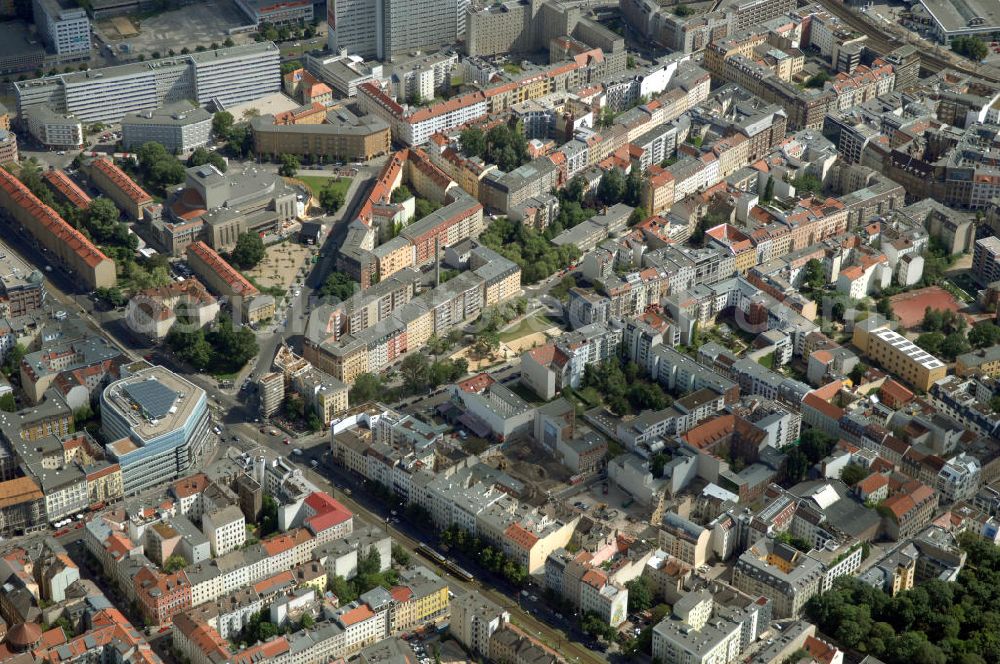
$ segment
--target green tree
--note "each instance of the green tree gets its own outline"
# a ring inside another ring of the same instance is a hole
[[[261,537],[265,537],[277,531],[279,526],[278,521],[278,504],[274,498],[269,494],[264,494],[262,498],[262,507],[261,516],[259,524],[259,533]]]
[[[625,179],[620,169],[616,168],[612,168],[603,174],[597,188],[597,197],[601,204],[611,206],[621,202],[625,194],[626,186]]]
[[[933,355],[938,355],[946,338],[944,334],[940,332],[928,332],[920,335],[916,339],[915,344],[927,352]]]
[[[774,177],[769,177],[767,182],[763,193],[761,197],[761,202],[769,202],[773,200],[774,192]]]
[[[112,287],[100,287],[95,290],[95,296],[104,301],[110,306],[116,308],[123,306],[128,302],[119,287],[114,286]]]
[[[802,432],[800,436],[799,448],[806,456],[810,463],[816,463],[829,455],[836,443],[836,439],[827,434],[821,430],[814,428],[809,428]]]
[[[653,606],[654,592],[652,585],[646,577],[639,577],[630,581],[625,584],[628,591],[628,609],[630,613],[635,613],[647,610]]]
[[[245,232],[238,237],[236,245],[230,256],[231,260],[238,268],[245,269],[249,269],[255,267],[264,258],[266,251],[262,238],[257,233],[251,232]]]
[[[826,285],[826,273],[822,262],[816,259],[810,259],[806,264],[803,271],[804,285],[811,290],[820,290]]]
[[[353,281],[350,277],[343,273],[337,272],[332,272],[324,282],[318,293],[322,297],[335,297],[342,301],[346,301],[353,296],[358,286],[357,282]]]
[[[399,544],[394,542],[391,548],[391,553],[393,561],[397,565],[405,567],[409,564],[411,557],[408,551]]]
[[[13,392],[5,392],[0,398],[0,410],[11,413],[16,411],[16,401]]]
[[[167,574],[171,574],[183,568],[188,564],[185,558],[179,555],[170,555],[164,563],[163,569]]]
[[[279,164],[278,174],[284,177],[294,177],[301,165],[297,156],[289,154],[281,154],[279,157]]]
[[[862,362],[858,362],[851,370],[848,375],[853,384],[857,385],[860,384],[865,374],[868,370],[868,366]]]
[[[239,370],[253,357],[260,351],[255,334],[249,327],[241,326],[238,330],[233,327],[232,319],[228,316],[224,315],[219,317],[213,329],[206,334],[206,339],[211,345],[213,349],[213,368],[220,373],[232,373]]]
[[[849,486],[853,486],[869,475],[869,471],[862,466],[855,464],[849,464],[843,468],[840,474],[840,479]]]
[[[623,202],[627,205],[634,207],[639,206],[642,196],[642,178],[640,170],[638,166],[633,166],[625,180],[625,185],[623,195]]]
[[[225,173],[228,167],[224,158],[216,152],[212,152],[203,147],[197,147],[188,158],[186,164],[188,167],[199,166],[207,164],[213,165],[221,172]]]
[[[460,134],[460,144],[463,152],[469,157],[480,157],[486,152],[486,141],[485,134],[479,128],[466,128]]]
[[[320,191],[319,199],[320,205],[326,209],[328,214],[333,214],[345,203],[345,192],[332,182]]]
[[[313,628],[315,624],[315,620],[310,613],[307,612],[303,614],[300,622],[301,628],[305,630],[309,630]]]
[[[1000,327],[990,321],[983,321],[973,326],[968,333],[968,342],[975,348],[983,348],[995,345],[1000,344]]]
[[[812,76],[806,81],[805,86],[808,88],[823,88],[826,82],[830,81],[832,78],[828,72],[824,71],[820,71]]]
[[[382,396],[383,386],[379,377],[373,374],[365,372],[358,375],[349,393],[349,400],[352,405],[360,404],[380,399]]]
[[[987,57],[989,53],[989,49],[985,42],[974,36],[961,36],[952,40],[951,45],[951,49],[955,52],[967,57],[976,62],[980,62]]]
[[[421,353],[411,353],[405,356],[400,366],[400,374],[403,379],[404,386],[406,390],[412,393],[417,393],[426,389],[429,379],[429,372],[430,366],[427,357]]]
[[[940,352],[943,357],[949,360],[954,360],[957,356],[970,350],[970,345],[965,334],[960,332],[954,332],[947,335],[940,345]]]

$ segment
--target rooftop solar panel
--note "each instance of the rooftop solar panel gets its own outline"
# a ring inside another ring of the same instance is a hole
[[[147,380],[141,382],[129,384],[124,389],[129,396],[145,413],[149,417],[156,419],[166,416],[170,411],[178,397],[178,393],[170,389],[157,380]]]

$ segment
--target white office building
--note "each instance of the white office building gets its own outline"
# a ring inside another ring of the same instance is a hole
[[[33,5],[34,20],[39,33],[49,51],[61,56],[79,55],[81,59],[89,58],[91,51],[91,30],[90,21],[84,8],[71,0],[34,0]]]
[[[98,122],[117,123],[127,114],[152,109],[186,100],[193,100],[203,106],[213,102],[221,107],[252,101],[281,89],[280,56],[278,49],[272,42],[260,42],[155,60],[21,81],[14,84],[20,114],[27,115],[25,110],[37,105],[47,105],[55,112],[75,114],[84,123]]]
[[[189,472],[200,454],[204,453],[208,443],[209,416],[206,393],[194,384],[162,367],[156,366],[137,372],[110,384],[103,392],[100,399],[103,435],[109,442],[106,447],[109,456],[120,464],[125,493],[130,495],[177,478]]]
[[[393,55],[421,50],[430,51],[455,44],[458,34],[459,8],[463,0],[339,0],[335,3],[328,3],[328,45],[333,53],[345,48],[351,54],[387,60]]]
[[[210,138],[213,116],[205,109],[195,106],[188,101],[182,101],[152,110],[144,110],[126,115],[121,121],[123,147],[127,150],[134,150],[148,142],[159,142],[170,152],[185,152],[207,144]]]

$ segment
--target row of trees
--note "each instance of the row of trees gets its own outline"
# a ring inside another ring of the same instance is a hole
[[[228,316],[222,314],[211,330],[180,331],[176,326],[170,330],[166,339],[167,344],[179,358],[190,364],[198,371],[209,371],[213,373],[235,373],[257,354],[259,349],[254,332],[243,325],[237,330]]]
[[[1000,661],[1000,612],[996,608],[1000,599],[1000,548],[967,532],[960,537],[960,544],[969,557],[956,582],[950,583],[932,579],[918,586],[891,596],[854,578],[841,577],[830,591],[810,600],[806,608],[808,616],[822,632],[833,637],[841,646],[874,656],[890,664],[983,664]]]
[[[514,587],[522,587],[527,580],[528,572],[523,565],[507,557],[502,550],[496,549],[484,543],[478,536],[474,537],[456,525],[452,525],[441,533],[440,539],[443,545],[450,547],[454,546],[460,551],[473,558],[480,564],[487,569],[506,578]]]

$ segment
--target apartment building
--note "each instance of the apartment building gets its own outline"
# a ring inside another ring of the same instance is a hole
[[[114,262],[54,211],[43,203],[17,178],[4,169],[0,169],[0,206],[49,251],[51,256],[77,275],[88,290],[113,286],[116,281],[116,270]]]
[[[8,130],[0,130],[0,162],[5,163],[15,163],[19,161],[19,156],[17,139],[16,135]]]
[[[83,147],[84,141],[83,126],[79,118],[72,114],[56,112],[46,106],[31,106],[21,117],[26,124],[31,135],[42,144],[49,148],[64,149],[79,149]]]
[[[959,355],[956,359],[955,373],[959,376],[967,376],[979,374],[993,377],[1000,376],[1000,345],[978,349]]]
[[[241,510],[235,505],[230,505],[221,509],[208,512],[202,517],[202,526],[211,546],[212,556],[221,557],[243,545],[246,540],[245,518]]]
[[[852,342],[866,356],[879,363],[882,367],[920,390],[928,391],[935,382],[945,377],[948,368],[941,360],[931,355],[888,327],[888,322],[880,316],[874,314],[854,326]]]
[[[356,116],[345,109],[337,109],[326,112],[324,122],[318,124],[308,123],[280,124],[275,122],[274,116],[268,115],[252,118],[250,124],[254,137],[254,149],[258,156],[274,158],[281,154],[292,154],[336,161],[367,161],[388,153],[391,149],[391,138],[389,125],[382,119],[373,115]]]
[[[450,632],[466,648],[478,655],[485,656],[488,652],[489,641],[493,634],[504,627],[510,619],[508,612],[484,597],[480,593],[473,591],[457,597],[451,602]]]
[[[976,240],[973,249],[972,275],[980,285],[985,286],[1000,279],[1000,239],[994,235]]]
[[[39,105],[49,106],[53,112],[74,115],[83,122],[116,123],[127,114],[191,99],[203,106],[215,100],[226,106],[253,100],[281,89],[281,81],[278,49],[272,42],[260,42],[98,69],[70,73],[18,82],[15,87],[19,113],[23,117],[27,116],[27,108]]]
[[[774,615],[780,618],[793,618],[799,616],[808,600],[821,591],[825,571],[823,564],[788,545],[765,537],[752,546],[740,556],[734,569],[733,584],[736,588],[752,596],[766,596],[772,600]]]
[[[155,202],[153,197],[142,189],[139,185],[111,160],[106,158],[96,158],[89,163],[87,169],[88,175],[95,186],[112,200],[127,216],[132,221],[138,221],[143,219],[144,210]]]
[[[652,655],[665,664],[727,664],[738,661],[743,637],[744,625],[734,620],[712,618],[713,600],[710,591],[702,590],[685,594],[675,604],[671,614],[653,627],[652,642]]]
[[[85,192],[61,169],[51,169],[44,172],[42,176],[57,195],[59,199],[81,210],[85,210],[89,206],[91,199],[89,195]]]
[[[659,547],[681,561],[696,568],[705,564],[708,558],[711,533],[704,528],[684,518],[673,512],[666,512],[663,517],[659,532]]]
[[[274,298],[268,295],[263,295],[244,277],[215,251],[203,242],[197,241],[187,247],[187,258],[192,269],[209,288],[220,295],[231,298],[231,304],[236,304],[247,323],[254,323],[274,317],[275,307]]]

